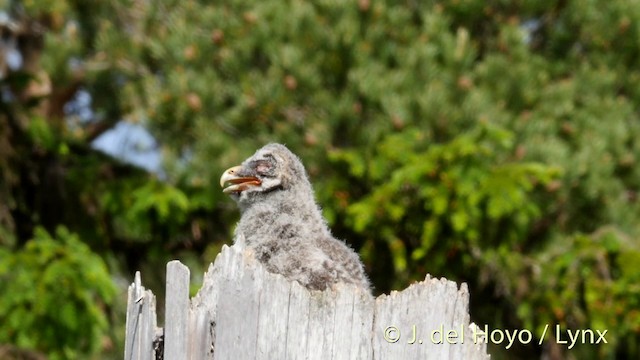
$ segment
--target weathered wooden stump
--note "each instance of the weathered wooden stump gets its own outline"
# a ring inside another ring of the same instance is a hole
[[[309,291],[297,283],[288,281],[281,276],[269,273],[249,254],[232,247],[225,246],[205,275],[203,287],[193,299],[189,299],[189,269],[176,260],[167,264],[166,308],[164,329],[156,328],[155,296],[141,286],[139,272],[129,290],[125,359],[194,359],[424,359],[488,359],[485,342],[474,331],[475,324],[470,325],[468,312],[469,294],[465,283],[459,289],[454,282],[428,277],[422,282],[412,285],[403,291],[380,296],[376,299],[354,287],[342,286],[334,290],[320,291]]]

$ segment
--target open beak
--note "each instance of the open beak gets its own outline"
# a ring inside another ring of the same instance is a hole
[[[261,181],[257,177],[247,176],[248,177],[237,176],[242,166],[235,166],[224,171],[220,179],[220,186],[223,187],[223,192],[227,194],[230,193],[239,193],[253,186],[261,186]],[[228,183],[232,184],[225,188],[225,184]]]

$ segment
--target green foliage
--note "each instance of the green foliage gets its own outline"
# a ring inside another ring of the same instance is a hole
[[[0,302],[0,342],[9,342],[21,347],[36,349],[47,352],[51,359],[70,359],[79,358],[84,354],[98,351],[108,326],[104,310],[113,300],[115,288],[103,260],[89,249],[79,238],[63,227],[58,227],[54,238],[42,228],[36,230],[34,238],[28,242],[22,250],[13,253],[0,248],[0,287],[4,290]]]
[[[578,234],[566,241],[560,241],[550,246],[547,252],[539,254],[537,260],[516,271],[532,272],[531,282],[520,285],[526,287],[535,286],[537,291],[531,292],[532,296],[518,306],[518,313],[527,328],[534,329],[540,334],[546,324],[559,324],[564,331],[581,327],[594,330],[608,330],[607,340],[611,347],[599,347],[598,352],[603,357],[611,357],[615,347],[623,348],[630,352],[634,351],[635,338],[632,334],[640,332],[640,313],[637,309],[640,304],[640,273],[636,264],[640,257],[640,248],[637,243],[614,229],[606,228],[592,236]],[[593,351],[591,346],[581,345],[574,352],[577,357],[588,357]],[[514,291],[517,297],[524,297],[524,291]],[[541,313],[539,309],[550,309]]]
[[[520,162],[499,157],[512,146],[510,133],[492,126],[485,125],[461,135],[447,143],[425,146],[423,133],[419,131],[403,132],[389,136],[378,147],[373,157],[360,157],[356,151],[335,151],[332,155],[333,160],[350,162],[352,169],[368,168],[372,171],[352,173],[358,182],[371,184],[373,191],[359,201],[352,203],[347,209],[347,220],[353,229],[372,241],[381,237],[388,243],[392,253],[397,277],[395,286],[400,286],[413,276],[421,274],[416,267],[429,258],[430,272],[449,274],[453,256],[438,256],[437,254],[462,254],[462,263],[467,267],[473,266],[473,262],[484,250],[498,246],[511,247],[519,241],[540,215],[541,209],[533,200],[533,188],[548,184],[558,176],[558,170],[541,164]],[[403,252],[393,251],[396,243],[402,243]],[[374,243],[365,243],[365,247],[376,248]],[[413,264],[407,269],[408,259]],[[366,259],[374,254],[365,254]]]
[[[40,147],[49,150],[53,149],[56,138],[51,129],[49,125],[45,119],[37,117],[33,117],[30,122],[27,130],[32,142],[36,147]]]
[[[148,212],[154,212],[160,221],[167,221],[172,218],[178,218],[179,222],[183,218],[189,206],[188,199],[183,192],[175,188],[159,182],[150,182],[137,189],[136,189],[132,195],[134,201],[133,205],[129,210],[129,215],[132,221],[139,221],[143,220]]]

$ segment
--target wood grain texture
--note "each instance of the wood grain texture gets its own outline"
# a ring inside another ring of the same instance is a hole
[[[126,328],[125,351],[124,360],[155,360],[154,342],[157,330],[156,324],[157,320],[155,309],[156,305],[155,297],[151,291],[144,288],[141,284],[141,277],[139,272],[136,272],[134,282],[128,287],[128,304],[126,318]]]
[[[404,290],[375,298],[354,286],[341,284],[327,291],[310,291],[295,282],[290,282],[282,276],[267,272],[254,258],[251,252],[225,246],[205,275],[203,287],[191,301],[184,295],[188,288],[188,269],[178,262],[168,266],[168,282],[167,293],[177,296],[170,302],[167,296],[167,305],[177,309],[167,309],[167,322],[165,332],[165,359],[221,360],[226,359],[481,359],[488,359],[485,343],[474,343],[468,315],[469,294],[465,283],[460,288],[452,281],[428,277]],[[130,325],[127,321],[127,346],[139,339],[130,332]],[[170,346],[170,337],[182,336],[179,342]]]
[[[164,355],[166,359],[184,360],[188,359],[187,349],[189,340],[187,335],[189,327],[190,302],[189,295],[190,273],[189,269],[178,261],[174,260],[167,264],[165,307]]]

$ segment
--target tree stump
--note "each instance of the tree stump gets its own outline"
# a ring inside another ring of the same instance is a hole
[[[125,359],[216,359],[488,359],[485,341],[475,331],[468,314],[469,295],[466,283],[459,286],[445,279],[435,279],[430,276],[400,292],[396,291],[375,298],[352,286],[340,286],[324,291],[310,291],[295,282],[290,282],[280,275],[269,273],[247,251],[225,246],[205,275],[203,286],[194,299],[189,299],[189,269],[176,260],[167,264],[167,278],[165,324],[164,329],[156,328],[155,297],[141,285],[139,272],[129,290]]]

